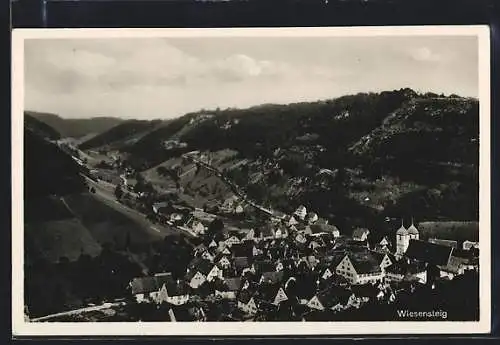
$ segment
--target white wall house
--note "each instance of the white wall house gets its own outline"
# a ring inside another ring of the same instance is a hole
[[[384,273],[378,265],[358,265],[358,270],[356,270],[355,266],[347,254],[336,267],[336,273],[341,276],[347,279],[350,283],[354,285],[359,285],[380,281],[384,278]]]

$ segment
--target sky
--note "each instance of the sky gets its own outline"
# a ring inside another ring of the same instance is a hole
[[[29,39],[25,41],[25,110],[57,113],[64,118],[84,118],[102,116],[142,119],[167,119],[203,109],[243,108],[264,103],[288,103],[329,99],[348,94],[383,91],[409,87],[421,92],[432,92],[473,97],[478,97],[478,38],[471,36],[416,36],[402,37],[378,36],[374,37],[227,37],[125,38]]]

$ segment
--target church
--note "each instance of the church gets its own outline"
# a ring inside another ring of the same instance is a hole
[[[419,240],[419,230],[414,226],[413,217],[411,225],[407,230],[404,226],[403,220],[401,220],[401,226],[396,232],[396,257],[401,258],[405,253],[408,248],[410,240],[414,239],[415,240]]]

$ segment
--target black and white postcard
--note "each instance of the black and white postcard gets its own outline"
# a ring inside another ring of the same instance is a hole
[[[484,26],[422,27],[272,28],[219,29],[15,29],[13,35],[12,190],[13,194],[12,271],[13,335],[302,335],[484,333],[490,330],[490,113],[489,28]]]

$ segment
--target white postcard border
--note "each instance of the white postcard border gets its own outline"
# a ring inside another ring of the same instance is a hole
[[[490,32],[488,26],[407,26],[403,27],[353,27],[331,28],[256,28],[150,29],[14,29],[12,35],[12,220],[12,336],[117,336],[164,335],[188,336],[313,335],[414,334],[477,334],[490,332],[491,324],[491,260],[490,231],[491,227],[490,180]],[[23,252],[23,151],[24,71],[24,39],[82,38],[199,37],[331,37],[404,36],[439,36],[477,36],[479,44],[480,151],[480,322],[449,322],[445,321],[411,322],[402,321],[368,322],[215,322],[202,323],[178,322],[62,323],[32,323],[24,321],[23,274],[24,261]]]

